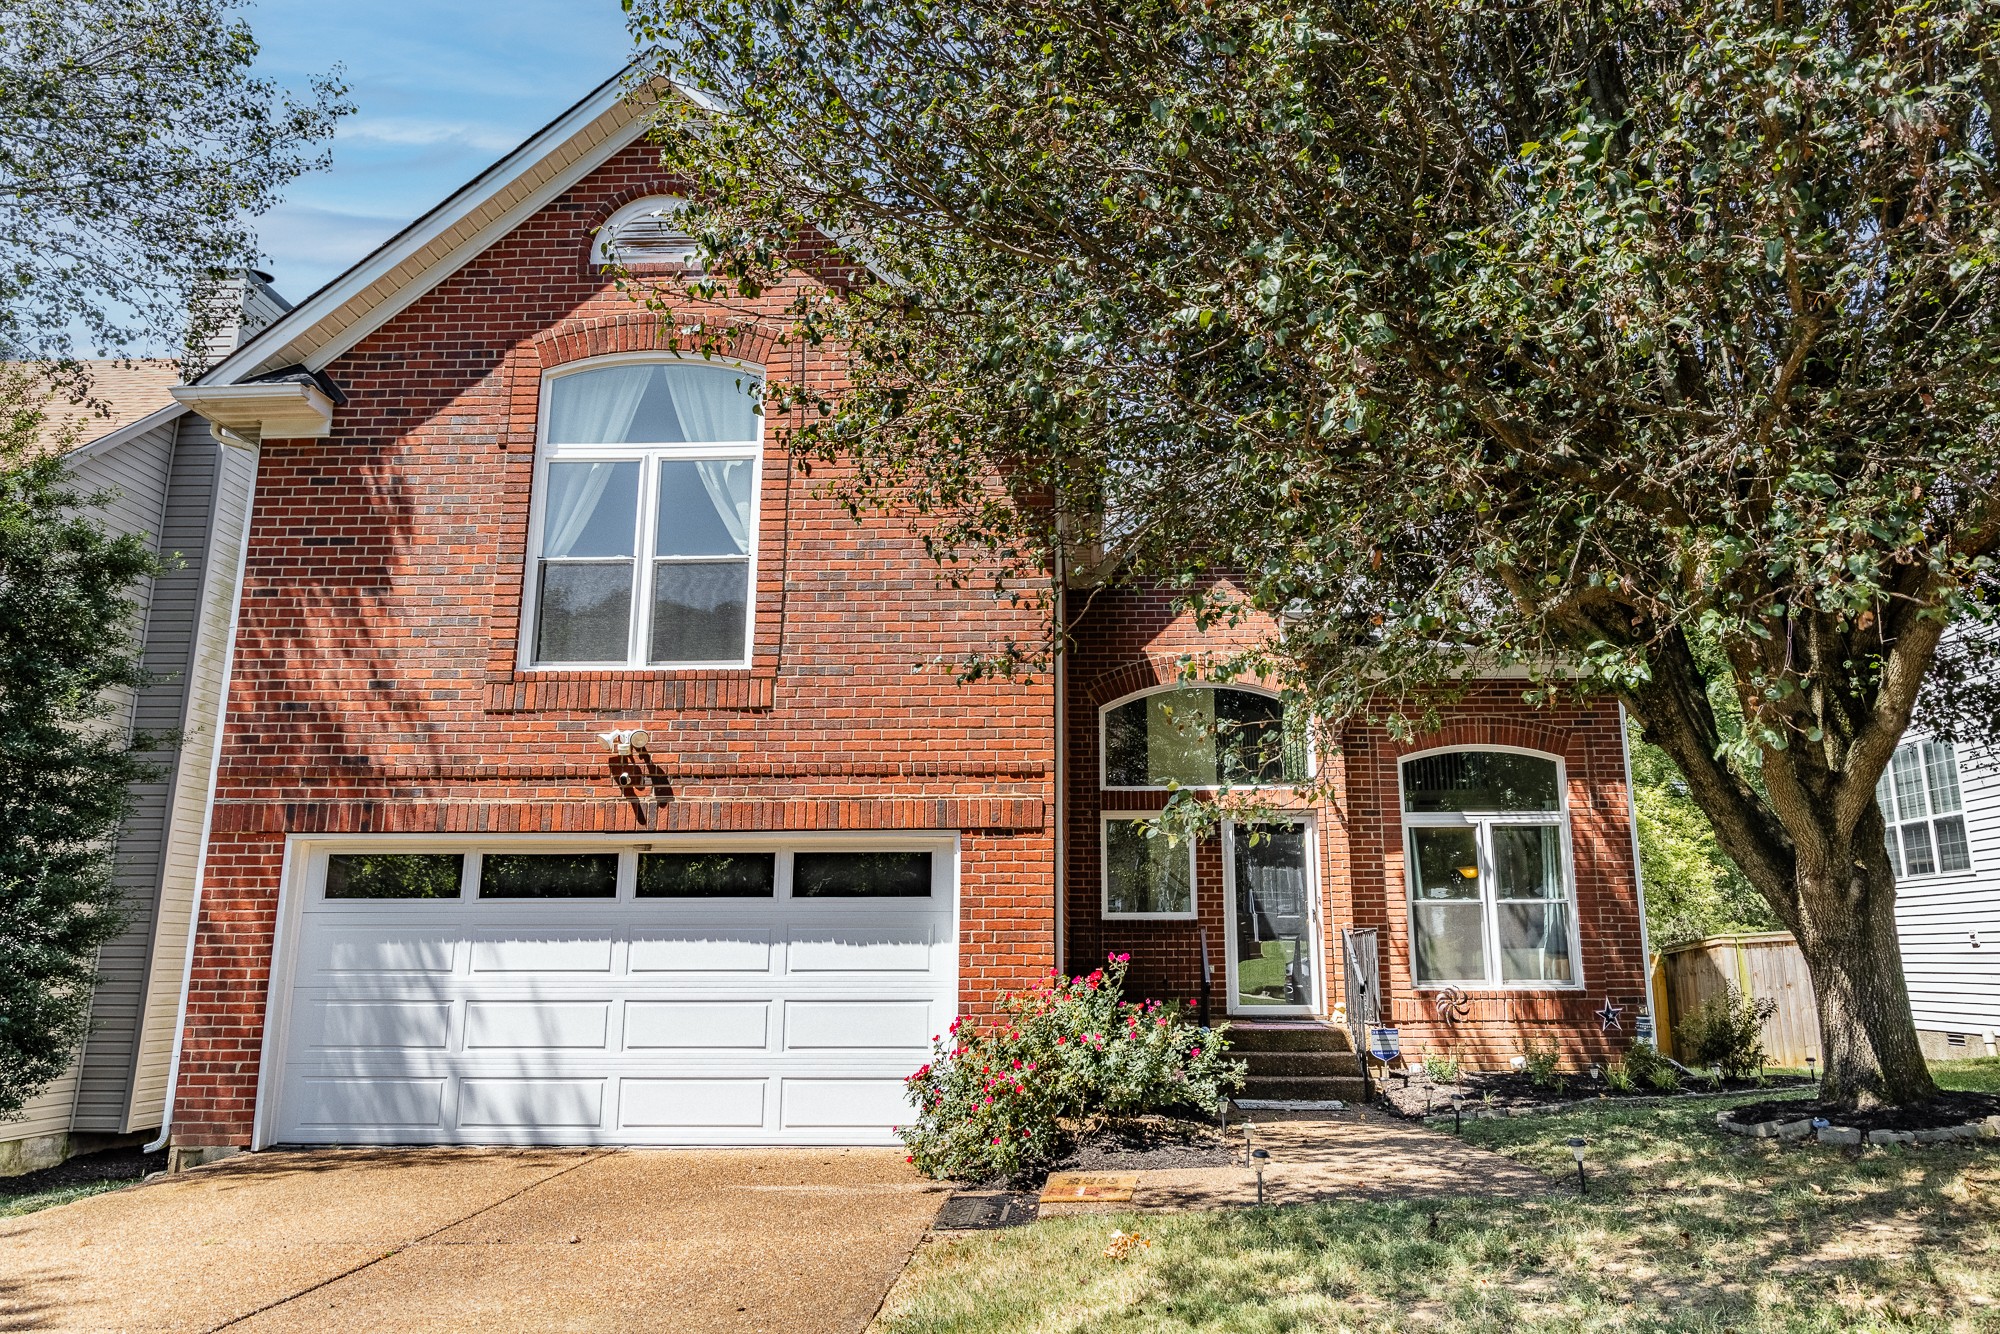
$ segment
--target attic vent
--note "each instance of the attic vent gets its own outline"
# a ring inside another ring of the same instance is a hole
[[[620,208],[598,230],[596,248],[599,264],[628,267],[688,266],[696,263],[697,251],[695,240],[678,222],[687,201],[673,196],[653,196],[634,201]]]

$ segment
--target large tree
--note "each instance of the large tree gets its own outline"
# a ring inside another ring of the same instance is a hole
[[[1895,881],[1874,796],[1950,625],[1986,617],[2000,518],[1995,427],[2000,368],[2000,172],[1995,169],[2000,0],[1591,0],[627,0],[649,68],[686,90],[661,101],[665,161],[690,179],[717,301],[780,281],[806,235],[832,236],[874,275],[837,298],[802,298],[794,335],[841,340],[857,361],[853,387],[799,443],[853,461],[852,496],[914,506],[940,549],[1040,566],[1092,539],[1130,576],[1170,580],[1212,615],[1236,601],[1285,614],[1271,658],[1325,710],[1373,710],[1420,724],[1425,702],[1482,667],[1525,663],[1546,691],[1610,691],[1673,762],[1728,853],[1799,941],[1817,987],[1829,1095],[1852,1102],[1922,1100],[1935,1093],[1914,1035],[1894,925]]]
[[[277,201],[284,186],[303,172],[324,165],[333,124],[348,110],[337,79],[318,79],[299,97],[251,73],[258,47],[247,24],[231,17],[243,0],[8,0],[0,30],[0,358],[64,366],[76,355],[200,351],[224,312],[212,298],[217,282],[258,261],[253,219]],[[88,387],[69,366],[64,385],[76,395]]]
[[[110,535],[92,513],[100,500],[67,480],[61,456],[91,418],[62,408],[60,398],[90,403],[93,386],[80,357],[179,352],[198,363],[222,310],[219,285],[258,258],[251,223],[300,172],[323,163],[333,122],[346,111],[337,83],[321,79],[297,99],[250,72],[257,47],[233,0],[9,0],[0,27],[0,1120],[14,1113],[71,1062],[87,1030],[97,948],[118,931],[122,908],[112,874],[111,841],[126,806],[127,783],[148,770],[115,712],[120,692],[142,685],[129,589],[155,566],[142,537]],[[72,424],[52,433],[50,411]]]

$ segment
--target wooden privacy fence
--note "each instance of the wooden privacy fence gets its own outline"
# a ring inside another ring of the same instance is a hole
[[[1807,1056],[1820,1057],[1821,1046],[1814,992],[1799,948],[1788,932],[1716,936],[1660,952],[1664,996],[1660,1046],[1684,1062],[1692,1064],[1692,1055],[1678,1039],[1683,1020],[1693,1015],[1709,997],[1721,995],[1731,983],[1744,995],[1774,1000],[1778,1006],[1763,1026],[1764,1057],[1769,1065],[1803,1068]]]

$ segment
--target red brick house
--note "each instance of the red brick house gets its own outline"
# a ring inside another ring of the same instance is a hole
[[[787,457],[785,418],[753,409],[766,371],[839,389],[840,362],[775,339],[785,291],[714,360],[676,353],[673,328],[615,289],[598,246],[673,264],[672,192],[613,82],[176,395],[255,466],[175,1071],[171,1136],[185,1150],[314,1142],[879,1143],[904,1115],[900,1081],[954,1014],[987,1012],[1004,991],[1126,949],[1151,990],[1196,996],[1206,947],[1218,1014],[1324,1017],[1338,999],[1340,927],[1382,928],[1384,991],[1409,1043],[1502,1059],[1531,1031],[1600,1051],[1600,1008],[1642,1011],[1644,957],[1620,719],[1615,704],[1533,711],[1505,681],[1482,686],[1439,735],[1410,748],[1358,729],[1327,756],[1306,755],[1269,691],[1187,687],[1170,664],[1208,649],[1158,596],[1110,591],[1071,600],[1075,645],[1053,680],[959,684],[938,664],[1040,631],[1029,613],[945,586],[900,521],[848,519]],[[1312,762],[1336,768],[1335,799],[1255,842],[1234,832],[1173,854],[1117,818],[1157,808],[1166,784],[1258,777],[1275,793]],[[1184,724],[1207,710],[1230,726],[1191,739]],[[1438,1017],[1446,984],[1468,994],[1466,1013]]]

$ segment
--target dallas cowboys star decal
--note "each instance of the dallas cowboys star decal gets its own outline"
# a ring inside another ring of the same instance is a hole
[[[1601,1021],[1601,1031],[1606,1032],[1621,1029],[1620,1016],[1624,1007],[1615,1006],[1608,997],[1603,1006],[1594,1012]]]

